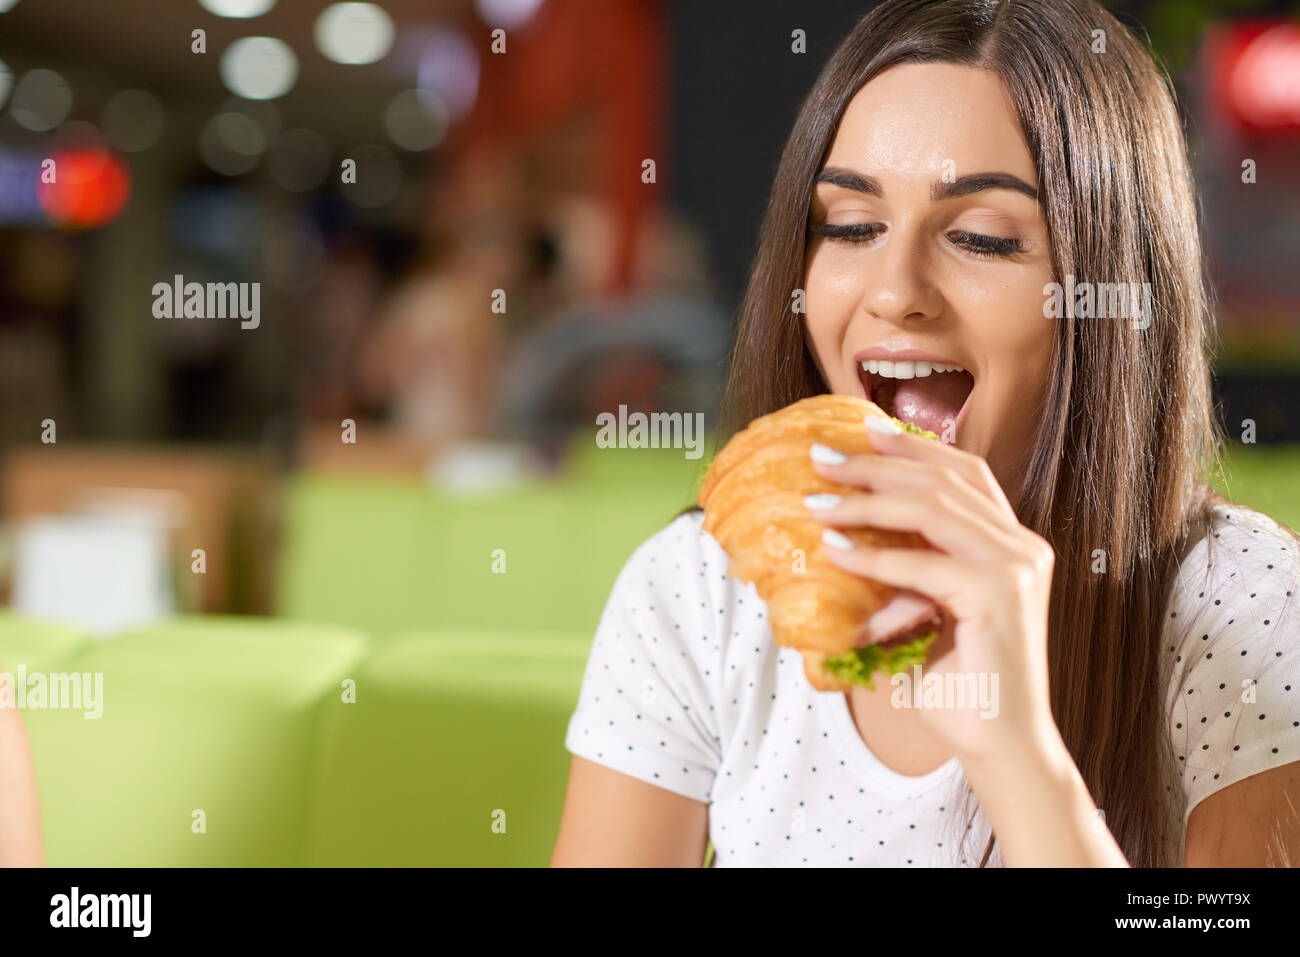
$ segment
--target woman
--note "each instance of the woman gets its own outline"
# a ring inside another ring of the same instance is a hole
[[[10,704],[0,704],[0,867],[44,866],[38,798],[30,750],[19,710],[13,706],[12,686],[7,692],[0,688],[0,702],[8,700]],[[0,671],[0,682],[12,682],[13,678]]]
[[[1215,498],[1203,484],[1218,450],[1207,359],[1212,323],[1185,144],[1168,87],[1143,48],[1111,15],[1087,0],[968,3],[889,0],[865,17],[835,53],[802,108],[780,163],[743,309],[727,398],[733,427],[822,391],[869,396],[895,415],[941,432],[943,444],[908,434],[872,435],[878,457],[813,450],[822,475],[860,490],[838,502],[810,501],[827,528],[827,551],[844,569],[900,587],[899,608],[937,604],[945,620],[928,669],[995,680],[992,708],[900,707],[890,681],[844,694],[813,691],[795,650],[774,647],[754,591],[726,579],[727,557],[688,512],[642,546],[620,574],[597,634],[566,744],[575,757],[553,864],[700,864],[709,837],[720,865],[1188,866],[1284,864],[1300,856],[1300,645],[1296,536],[1266,517]],[[834,529],[858,525],[921,531],[934,552],[843,550]],[[1072,293],[1085,283],[1136,284],[1119,317]]]

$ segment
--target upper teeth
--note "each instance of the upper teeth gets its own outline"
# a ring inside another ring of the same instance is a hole
[[[967,371],[962,367],[955,365],[945,365],[922,360],[914,361],[907,360],[897,361],[869,359],[860,363],[864,370],[887,378],[906,379],[929,376],[932,372],[937,373]]]

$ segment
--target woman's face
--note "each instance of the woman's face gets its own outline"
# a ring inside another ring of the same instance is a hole
[[[849,103],[814,191],[805,267],[806,331],[819,368],[831,392],[869,397],[890,413],[939,434],[942,439],[985,458],[1013,502],[1018,493],[1023,463],[1045,390],[1055,330],[1053,320],[1044,316],[1044,285],[1053,281],[1047,229],[1034,195],[1038,186],[1035,168],[1010,101],[995,74],[950,64],[903,64],[884,71],[863,86]],[[966,372],[939,371],[954,364]]]

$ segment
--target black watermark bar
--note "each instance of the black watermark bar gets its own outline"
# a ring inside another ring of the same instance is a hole
[[[1006,939],[1066,940],[1138,938],[1173,941],[1192,934],[1230,944],[1282,935],[1294,927],[1296,876],[1286,870],[937,870],[928,872],[854,869],[824,870],[783,875],[750,870],[669,873],[664,871],[365,869],[47,869],[0,871],[0,907],[7,945],[77,938],[79,943],[112,942],[126,946],[184,942],[335,943],[422,935],[427,940],[469,933],[499,941],[518,934],[535,939],[547,927],[552,945],[572,934],[575,945],[592,933],[662,934],[679,925],[681,945],[704,944],[698,933],[714,922],[709,935],[761,940],[785,914],[790,929],[858,930],[872,940],[924,941],[997,932]],[[738,894],[752,906],[735,908]]]

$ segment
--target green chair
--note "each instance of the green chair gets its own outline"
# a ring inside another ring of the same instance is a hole
[[[563,803],[569,760],[563,743],[569,717],[575,708],[591,638],[587,637],[461,633],[399,635],[378,647],[358,676],[356,704],[331,706],[326,714],[311,830],[309,864],[326,866],[546,866],[550,860]]]
[[[468,496],[448,495],[415,481],[300,474],[289,483],[276,611],[286,617],[345,624],[379,637],[423,629],[487,629],[592,633],[619,569],[636,547],[692,502],[702,460],[685,459],[680,449],[596,449],[593,445],[574,455],[564,476],[504,491]]]
[[[36,710],[26,715],[41,797],[47,861],[52,866],[295,866],[304,861],[306,815],[314,780],[313,756],[323,707],[340,697],[343,680],[357,676],[369,639],[343,629],[263,620],[213,617],[176,620],[86,647],[62,666],[89,675],[102,675],[102,717],[89,718],[77,710]]]
[[[73,657],[94,640],[83,628],[70,624],[33,620],[0,608],[0,669],[16,677],[20,666],[24,666],[27,673],[57,671],[61,663]]]

